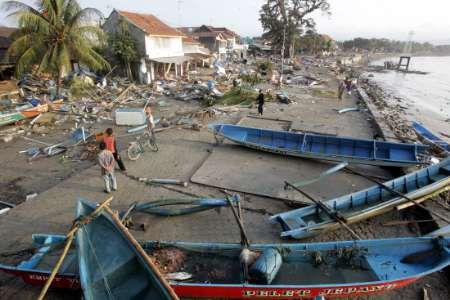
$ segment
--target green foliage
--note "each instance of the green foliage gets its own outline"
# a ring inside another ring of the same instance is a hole
[[[81,76],[77,77],[74,77],[70,83],[70,95],[75,99],[79,99],[83,97],[87,97],[91,96],[94,91],[95,87],[95,86],[92,81],[89,77]]]
[[[247,83],[251,86],[254,86],[264,81],[263,80],[261,77],[259,77],[257,73],[255,73],[253,74],[240,75],[240,79],[242,79],[242,81]]]
[[[214,105],[215,103],[215,98],[213,96],[207,95],[205,94],[203,97],[203,105],[209,107]]]
[[[329,13],[330,7],[328,0],[267,0],[265,4],[262,6],[260,14],[260,20],[264,30],[264,37],[270,39],[275,47],[279,49],[282,49],[284,37],[285,35],[285,49],[289,49],[292,55],[296,38],[302,34],[307,29],[311,29],[315,27],[314,19],[309,16],[314,12],[320,10],[325,13]]]
[[[111,34],[109,38],[109,44],[111,47],[112,53],[114,57],[122,66],[127,67],[129,63],[136,61],[138,59],[138,55],[135,41],[131,34],[129,30],[128,23],[121,18],[118,29],[115,33]]]
[[[395,53],[408,52],[412,53],[434,51],[434,46],[429,43],[408,42],[391,40],[387,39],[378,39],[354,38],[356,39],[346,41],[341,44],[341,47],[346,51],[358,49],[361,49],[369,51],[375,51],[389,53]]]
[[[232,89],[222,97],[215,103],[220,104],[227,106],[240,104],[244,105],[248,105],[255,101],[258,94],[258,93],[253,90],[247,89],[243,87],[237,87]]]
[[[81,8],[76,0],[38,0],[34,6],[17,1],[7,1],[2,6],[7,10],[12,11],[9,16],[14,17],[18,20],[18,30],[12,34],[13,41],[7,53],[6,57],[17,57],[16,71],[17,75],[32,71],[34,67],[37,73],[43,72],[54,75],[57,80],[59,89],[63,72],[71,71],[71,62],[76,61],[95,70],[107,69],[110,65],[92,48],[104,40],[103,31],[93,22],[100,19],[101,14],[98,10],[91,8]]]
[[[259,71],[268,72],[273,70],[273,63],[270,61],[266,61],[258,63],[258,69]]]
[[[296,48],[305,53],[315,54],[320,51],[328,51],[332,50],[335,44],[333,40],[330,40],[326,37],[317,33],[312,30],[308,30],[306,34],[300,37],[296,41]]]

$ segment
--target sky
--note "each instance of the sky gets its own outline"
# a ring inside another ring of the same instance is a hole
[[[421,42],[427,41],[435,44],[450,44],[450,0],[329,0],[331,7],[331,15],[327,16],[319,12],[314,14],[317,24],[318,32],[328,34],[337,40],[351,39],[355,37],[375,38],[385,38],[401,40],[408,40],[410,31],[414,32],[413,39]],[[107,16],[114,8],[144,13],[152,13],[171,26],[198,26],[204,24],[209,24],[215,26],[225,26],[235,31],[242,36],[259,36],[263,33],[259,18],[259,9],[266,0],[78,0],[83,7],[88,6],[98,8]],[[14,24],[13,20],[7,20],[5,11],[0,9],[0,25],[10,25]],[[22,0],[30,4],[30,0]],[[1,4],[6,0],[0,0]]]

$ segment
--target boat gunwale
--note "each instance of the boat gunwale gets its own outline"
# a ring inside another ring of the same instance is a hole
[[[393,207],[409,202],[405,197],[398,196],[384,201],[373,202],[375,204],[364,209],[353,212],[355,213],[344,214],[349,224],[381,214],[386,211],[389,211]],[[416,201],[437,193],[441,193],[449,190],[450,182],[450,175],[446,177],[410,192],[404,195]],[[285,218],[290,218],[294,217],[304,219],[302,218],[316,214],[317,205],[310,205],[305,207],[300,208],[271,216],[268,220],[273,224],[278,223]],[[335,221],[331,219],[312,225],[289,230],[282,231],[282,236],[286,236],[297,235],[301,232],[319,231],[327,228],[333,224],[339,224]],[[383,184],[390,186],[397,182],[410,177],[413,181],[416,174],[426,173],[429,178],[429,169],[433,167],[439,170],[442,166],[446,166],[450,165],[450,157],[436,165],[432,165],[428,167],[416,171],[397,178],[391,179]],[[346,203],[353,195],[360,194],[367,194],[375,189],[384,189],[378,185],[374,185],[365,189],[325,201],[330,207],[334,207],[334,202],[341,202]],[[341,212],[348,209],[336,209]]]
[[[391,284],[401,281],[413,281],[442,269],[443,268],[450,265],[450,255],[446,258],[442,258],[440,263],[424,272],[405,277],[400,277],[390,280],[382,280],[365,282],[325,284],[319,285],[260,285],[244,283],[240,284],[193,283],[188,283],[169,281],[171,287],[177,287],[188,286],[191,287],[203,287],[254,288],[258,289],[277,288],[282,289],[286,288],[293,289],[305,288],[314,289],[344,287],[373,286],[383,284]],[[317,243],[277,244],[254,244],[250,245],[250,249],[259,250],[269,248],[290,248],[311,247],[312,249],[302,251],[314,251],[314,247],[310,245],[330,247],[329,249],[320,249],[320,251],[326,251],[352,247],[368,248],[372,244],[382,244],[374,246],[389,246],[393,247],[394,243],[393,240],[399,243],[418,244],[428,245],[438,239],[444,240],[449,245],[444,248],[450,248],[450,238],[429,237],[423,236],[424,237],[400,238],[363,240],[324,242]],[[162,245],[165,247],[177,247],[182,249],[190,246],[207,249],[213,245],[215,250],[224,247],[228,250],[239,250],[242,246],[237,243],[205,243],[191,242],[169,241],[139,241],[145,250],[149,250],[149,246],[155,245],[156,246]],[[0,269],[7,269],[13,272],[28,273],[50,274],[52,270],[32,269],[27,269],[0,264]],[[72,275],[81,282],[80,277],[72,273],[58,273],[57,276],[69,278]],[[450,249],[443,249],[449,253]],[[47,236],[54,236],[50,234]]]
[[[376,142],[375,147],[379,144],[386,145],[391,145],[412,148],[411,151],[416,158],[416,160],[396,160],[384,158],[358,156],[327,154],[322,154],[318,152],[306,151],[302,149],[298,150],[292,150],[285,148],[281,148],[273,146],[268,146],[246,141],[224,133],[221,131],[214,130],[214,133],[238,144],[248,146],[251,148],[258,149],[274,153],[280,153],[296,157],[319,159],[331,161],[346,161],[358,164],[366,164],[380,166],[402,166],[423,165],[427,163],[417,160],[417,152],[420,147],[422,151],[429,148],[427,145],[419,144],[396,143],[345,137],[337,137],[326,135],[320,135],[309,133],[298,133],[248,127],[242,127],[234,125],[223,124],[214,126],[225,126],[233,128],[241,128],[248,129],[264,131],[268,131],[274,133],[279,133],[295,135],[302,135],[310,137],[320,137],[337,139],[351,141],[358,141],[368,143]]]

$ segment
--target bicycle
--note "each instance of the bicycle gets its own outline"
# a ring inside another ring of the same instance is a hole
[[[158,152],[159,149],[157,144],[156,141],[155,135],[153,133],[151,138],[149,138],[149,134],[147,131],[146,133],[138,137],[136,141],[130,143],[128,147],[127,152],[128,157],[131,161],[135,161],[139,159],[141,155],[145,152],[145,148],[148,147],[154,152]],[[142,140],[144,137],[144,141]]]

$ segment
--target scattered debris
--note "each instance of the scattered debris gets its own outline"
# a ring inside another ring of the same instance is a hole
[[[177,185],[185,187],[189,186],[187,182],[173,179],[155,179],[139,178],[139,181],[144,182],[150,184],[164,184],[173,185]]]
[[[339,114],[343,114],[349,112],[359,111],[359,108],[357,107],[354,107],[350,108],[346,108],[339,110],[338,111]]]

